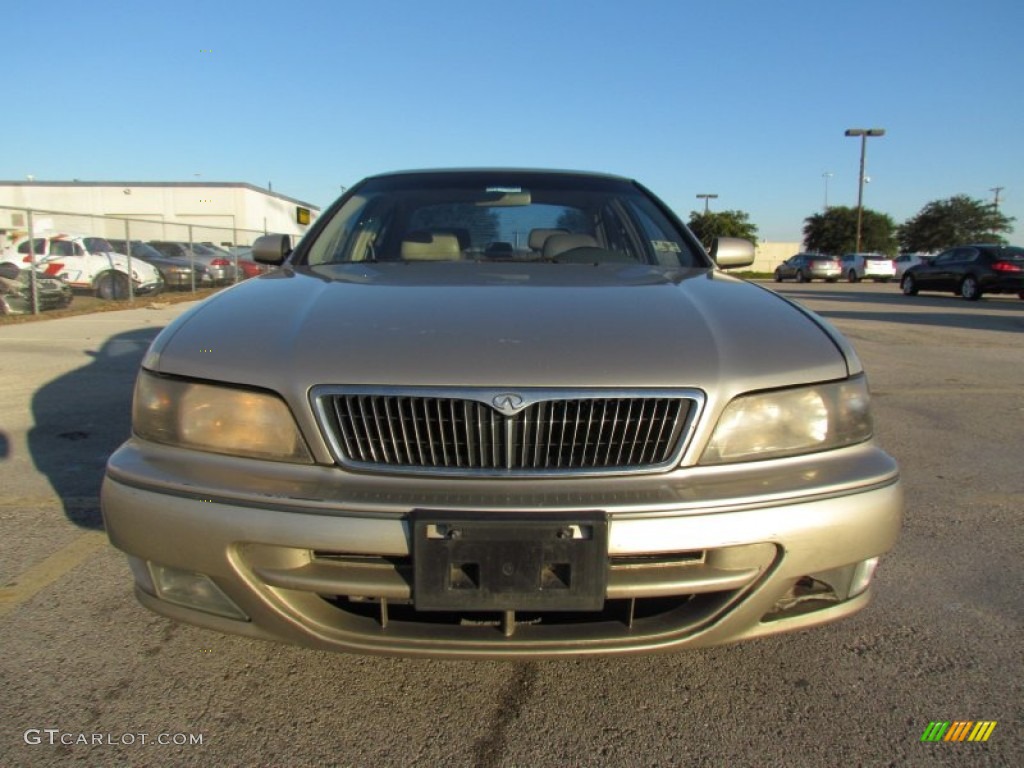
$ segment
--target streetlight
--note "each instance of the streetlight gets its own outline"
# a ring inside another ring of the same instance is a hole
[[[834,176],[834,173],[826,171],[821,174],[824,179],[824,211],[827,212],[828,210],[828,189],[829,179]]]
[[[885,129],[873,128],[875,129],[847,129],[844,136],[851,137],[861,137],[860,169],[858,181],[858,208],[856,239],[856,252],[860,253],[861,247],[862,221],[863,206],[862,204],[863,196],[866,142],[867,137],[885,136]]]
[[[709,209],[709,199],[718,199],[718,194],[706,193],[698,194],[697,193],[696,198],[700,199],[704,199],[705,207],[704,213],[708,215]]]

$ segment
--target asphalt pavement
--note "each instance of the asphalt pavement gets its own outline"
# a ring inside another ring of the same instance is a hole
[[[852,340],[870,375],[878,440],[901,464],[908,508],[901,540],[879,569],[874,603],[848,621],[727,647],[664,655],[516,663],[412,660],[328,654],[212,633],[152,615],[135,603],[125,559],[105,542],[97,497],[104,459],[127,436],[133,375],[150,339],[187,304],[0,326],[0,715],[0,766],[112,765],[209,766],[649,766],[1024,765],[1024,601],[1021,597],[1024,493],[1024,301],[1003,296],[972,303],[941,295],[902,297],[894,284],[821,284],[770,286],[826,316]],[[923,732],[933,721],[995,721],[988,742],[921,742]]]

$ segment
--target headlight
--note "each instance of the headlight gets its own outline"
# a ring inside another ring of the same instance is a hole
[[[799,388],[759,393],[737,397],[727,406],[700,461],[703,465],[781,457],[831,449],[862,442],[871,437],[872,429],[866,380],[862,375],[844,381]]]
[[[141,438],[155,442],[218,453],[301,463],[313,463],[287,405],[276,395],[224,386],[217,386],[159,377],[142,370],[136,382],[133,406],[133,430]]]

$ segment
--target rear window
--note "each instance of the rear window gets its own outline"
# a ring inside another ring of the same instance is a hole
[[[1024,248],[1012,246],[1008,246],[990,250],[989,253],[994,257],[1001,260],[1024,261]]]

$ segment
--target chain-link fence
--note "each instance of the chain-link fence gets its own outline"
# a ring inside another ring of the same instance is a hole
[[[59,211],[0,206],[0,314],[35,313],[68,305],[72,297],[90,296],[101,301],[123,301],[170,291],[195,291],[229,285],[267,271],[271,268],[251,260],[251,243],[265,231],[167,220],[156,214],[152,218],[91,215]]]

